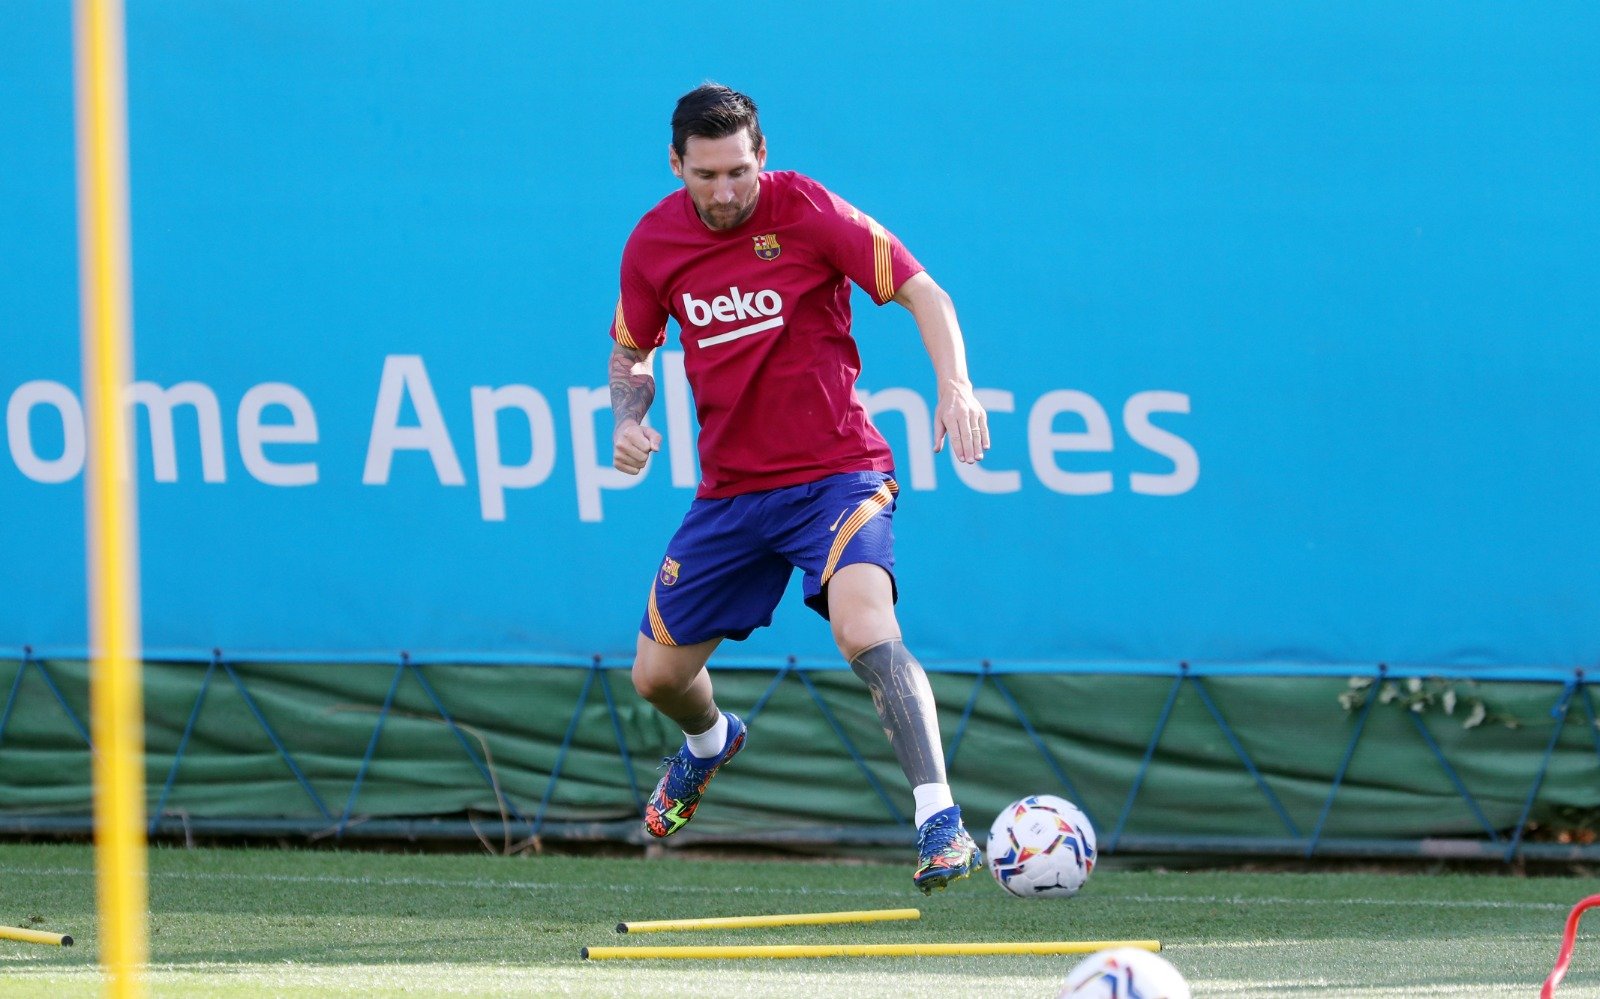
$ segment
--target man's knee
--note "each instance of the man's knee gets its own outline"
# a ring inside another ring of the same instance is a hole
[[[900,639],[892,638],[870,644],[857,651],[849,660],[852,669],[873,691],[900,688],[916,683],[916,678],[923,674],[922,667]]]
[[[693,683],[719,640],[713,640],[691,646],[665,646],[641,636],[637,646],[631,677],[636,692],[647,701],[655,702],[659,699],[678,695]]]
[[[635,690],[640,697],[648,701],[652,701],[663,695],[670,693],[670,686],[659,669],[654,666],[641,656],[636,658],[632,670],[632,681]]]
[[[842,655],[848,660],[853,659],[861,650],[890,639],[898,639],[901,634],[894,611],[893,584],[886,570],[874,564],[853,564],[840,570],[829,584],[829,614],[833,637]]]
[[[833,637],[842,656],[848,661],[855,659],[862,651],[886,641],[902,637],[892,615],[886,617],[860,617],[842,620],[836,618],[832,622]]]

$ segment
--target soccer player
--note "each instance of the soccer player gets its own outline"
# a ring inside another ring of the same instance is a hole
[[[651,585],[633,667],[635,689],[687,735],[646,806],[645,825],[656,838],[671,835],[690,820],[712,776],[745,744],[746,724],[717,707],[705,663],[723,638],[741,640],[770,621],[794,567],[802,569],[804,602],[825,619],[842,654],[866,685],[915,799],[919,856],[913,882],[926,893],[967,875],[982,862],[948,788],[934,702],[924,670],[902,640],[894,609],[892,516],[897,492],[891,451],[868,417],[854,387],[861,361],[850,331],[852,280],[881,305],[893,300],[911,312],[936,373],[935,452],[948,440],[958,461],[977,462],[990,445],[987,419],[968,378],[963,341],[951,300],[893,235],[807,176],[787,171],[764,172],[768,152],[753,100],[710,82],[681,97],[673,114],[669,166],[683,184],[640,219],[622,253],[620,296],[611,327],[610,384],[614,417],[614,466],[637,475],[663,438],[643,422],[655,394],[651,356],[665,341],[667,318],[675,318],[699,421],[702,481]]]

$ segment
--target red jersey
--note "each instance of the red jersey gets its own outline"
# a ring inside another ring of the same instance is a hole
[[[811,179],[790,171],[761,173],[759,198],[752,216],[736,228],[716,231],[703,224],[684,188],[666,197],[641,219],[625,245],[621,269],[621,292],[610,334],[620,345],[648,351],[665,343],[667,316],[675,318],[700,425],[699,452],[702,475],[697,497],[716,498],[811,482],[842,471],[893,470],[891,450],[869,419],[855,389],[861,359],[851,334],[850,281],[856,282],[881,306],[921,267],[898,240],[873,221]]]

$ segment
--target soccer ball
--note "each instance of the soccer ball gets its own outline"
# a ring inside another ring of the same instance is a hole
[[[1010,893],[1023,898],[1046,897],[1067,898],[1079,892],[1092,871],[1096,857],[1095,833],[1086,815],[1072,803],[1052,795],[1034,795],[1015,802],[1002,811],[991,826],[986,846],[992,874],[1000,886]]]
[[[1191,999],[1191,990],[1185,979],[1169,962],[1153,953],[1135,948],[1116,948],[1093,954],[1073,968],[1056,999]]]

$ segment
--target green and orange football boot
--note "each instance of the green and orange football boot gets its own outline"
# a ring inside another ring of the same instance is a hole
[[[645,808],[645,826],[651,837],[662,838],[672,835],[690,821],[707,786],[720,767],[741,750],[745,741],[747,729],[745,723],[731,712],[722,712],[728,721],[727,739],[722,750],[717,756],[707,759],[694,756],[686,744],[673,756],[662,758],[666,773],[657,784]]]
[[[937,889],[942,890],[952,881],[967,877],[975,870],[982,868],[982,856],[977,845],[962,823],[959,807],[952,806],[932,815],[918,830],[919,864],[913,875],[914,884],[926,895]]]

